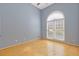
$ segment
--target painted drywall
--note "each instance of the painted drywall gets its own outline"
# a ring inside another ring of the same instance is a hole
[[[36,8],[30,4],[25,3],[27,4],[22,4],[16,3],[18,4],[0,4],[0,48],[4,48],[5,47],[14,45],[19,43],[26,42],[29,40],[40,38],[40,11]]]
[[[42,10],[41,11],[41,17],[42,21],[41,19],[42,24],[41,29],[42,33],[41,31],[42,35],[41,33],[42,38],[46,38],[46,24],[47,20],[46,22],[48,16],[54,11],[58,10],[59,11],[63,12],[65,16],[65,42],[71,44],[77,44],[78,46],[79,42],[79,4],[71,3],[57,3],[53,4],[50,6]]]

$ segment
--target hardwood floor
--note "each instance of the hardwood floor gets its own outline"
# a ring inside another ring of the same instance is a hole
[[[4,49],[0,50],[0,56],[49,56],[47,55],[52,56],[61,56],[59,55],[63,56],[65,55],[66,56],[78,56],[79,54],[79,47],[75,46],[67,45],[63,43],[55,42],[48,40],[35,40],[37,41],[33,41],[26,43],[28,42],[15,46]]]

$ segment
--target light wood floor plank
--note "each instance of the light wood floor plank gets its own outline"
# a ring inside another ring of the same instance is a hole
[[[48,40],[35,40],[37,41],[28,42],[30,43],[25,43],[15,46],[4,49],[0,50],[0,56],[49,56],[47,55],[52,56],[65,56],[63,55],[68,56],[78,56],[79,54],[79,47],[68,45],[61,43],[56,42]]]

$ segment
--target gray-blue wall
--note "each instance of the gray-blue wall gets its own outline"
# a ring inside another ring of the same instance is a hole
[[[76,3],[72,4],[74,3],[68,3],[70,4],[66,3],[61,4],[63,3],[57,3],[55,4],[54,4],[42,10],[41,11],[41,17],[42,21],[41,19],[42,24],[41,31],[42,31],[41,34],[42,38],[46,38],[46,22],[47,18],[53,11],[58,10],[64,13],[65,17],[65,42],[71,44],[79,44],[79,4],[74,4]]]
[[[28,3],[24,4],[0,4],[0,48],[2,48],[16,44],[24,42],[28,40],[30,40],[40,38],[40,11],[36,8],[30,4],[26,4]]]

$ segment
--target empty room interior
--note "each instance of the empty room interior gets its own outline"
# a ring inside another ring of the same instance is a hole
[[[0,56],[79,56],[79,3],[0,3]]]

